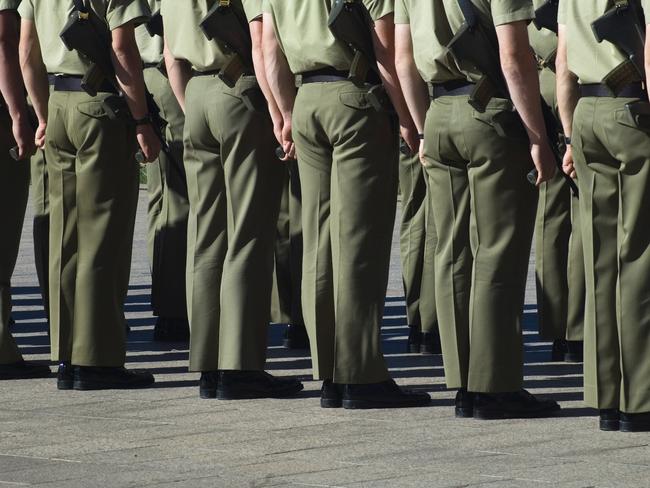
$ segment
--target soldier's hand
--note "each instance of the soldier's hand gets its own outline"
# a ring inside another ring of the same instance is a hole
[[[35,132],[35,144],[38,148],[43,149],[44,149],[45,144],[46,130],[46,126],[47,126],[46,122],[39,122],[39,124]]]
[[[147,124],[137,126],[136,131],[138,143],[145,157],[145,163],[149,163],[154,161],[157,159],[162,147],[159,139],[156,135],[150,124]]]
[[[292,134],[292,123],[290,118],[285,118],[283,123],[282,132],[282,139],[281,144],[283,149],[285,153],[285,161],[290,160],[295,160],[296,158],[295,143],[294,145]]]
[[[530,150],[531,156],[538,174],[536,186],[553,178],[556,172],[557,168],[555,161],[555,156],[547,141],[544,141],[538,144],[531,144]]]
[[[13,121],[12,130],[18,149],[18,159],[23,160],[29,158],[35,153],[36,149],[34,134],[33,130],[27,120],[22,120],[18,119]]]
[[[577,176],[575,169],[574,162],[572,154],[572,149],[570,145],[568,145],[563,159],[563,171],[572,178],[576,180]]]
[[[400,126],[400,133],[403,139],[406,143],[410,150],[412,155],[414,155],[418,153],[420,145],[420,141],[418,137],[418,132],[415,126],[411,125],[412,126]]]

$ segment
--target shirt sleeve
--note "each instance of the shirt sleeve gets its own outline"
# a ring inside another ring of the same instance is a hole
[[[394,12],[395,0],[363,0],[363,2],[367,8],[373,21],[376,21],[387,15],[388,15]]]
[[[106,19],[111,31],[130,22],[134,22],[138,25],[144,23],[151,16],[151,12],[147,3],[145,0],[109,0],[106,12]]]
[[[272,8],[270,0],[263,0],[262,7],[263,14],[264,13],[272,13]]]
[[[406,6],[406,0],[395,0],[395,5],[394,24],[410,24],[410,19],[408,10]]]
[[[493,21],[495,26],[521,21],[528,21],[535,18],[535,13],[532,1],[530,0],[491,0],[490,2]]]
[[[563,26],[566,22],[567,10],[567,0],[560,0],[559,2],[558,13],[558,24],[562,24]],[[650,2],[648,0],[644,0],[644,2],[648,3],[650,6]]]
[[[22,18],[30,20],[34,20],[34,7],[33,0],[23,0],[20,4],[18,8],[18,13]]]
[[[20,2],[20,0],[0,0],[0,11],[11,10],[17,10],[19,6]]]
[[[246,17],[249,22],[261,16],[263,12],[262,4],[264,0],[242,0],[242,2]]]

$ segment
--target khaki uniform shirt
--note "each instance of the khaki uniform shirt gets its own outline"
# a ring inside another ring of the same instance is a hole
[[[218,0],[162,0],[161,12],[163,17],[165,36],[169,50],[175,58],[188,61],[195,70],[203,72],[221,69],[230,57],[231,52],[214,40],[208,40],[199,26],[201,21]],[[242,11],[249,22],[261,15],[261,0],[231,0],[231,7]]]
[[[162,37],[158,36],[151,37],[144,25],[141,25],[135,30],[136,40],[142,59],[143,63],[150,64],[156,64],[162,61],[164,42]],[[161,5],[161,0],[147,0],[147,2],[151,12],[154,13],[160,9]]]
[[[351,50],[342,42],[336,39],[329,29],[327,24],[333,0],[264,0],[264,12],[271,14],[277,39],[286,57],[292,72],[296,74],[328,67],[332,67],[343,72],[350,69],[353,57]],[[394,0],[362,0],[370,14],[371,18],[375,21],[394,12]]]
[[[612,44],[605,41],[598,43],[592,31],[591,23],[604,14],[610,5],[609,0],[560,0],[559,15],[558,22],[565,26],[569,70],[577,76],[581,84],[601,83],[606,76],[627,58]],[[650,11],[650,0],[640,0],[648,20]]]
[[[33,20],[37,30],[43,59],[48,73],[75,75],[84,75],[89,64],[82,59],[76,51],[68,51],[59,36],[73,10],[73,2],[69,0],[23,0],[19,8],[19,12],[22,18]],[[108,29],[113,30],[130,22],[143,23],[150,14],[149,8],[144,0],[86,0],[86,5],[90,6],[100,19],[104,19]]]
[[[0,11],[13,10],[17,10],[20,3],[20,0],[0,0]]]
[[[454,35],[459,31],[465,20],[456,0],[439,0],[433,1],[411,0],[397,0],[395,19],[396,23],[411,25],[414,52],[416,64],[424,80],[430,82],[439,83],[463,78],[476,83],[483,75],[472,66],[465,63],[458,65],[446,47]],[[482,23],[494,32],[495,26],[521,21],[528,21],[535,17],[532,0],[472,0]]]
[[[530,43],[533,49],[538,56],[543,59],[546,59],[554,53],[557,49],[557,35],[553,32],[545,28],[538,30],[532,22],[528,27]],[[533,3],[535,9],[539,8],[546,0],[534,0]]]

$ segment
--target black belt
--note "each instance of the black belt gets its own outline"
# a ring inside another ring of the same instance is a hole
[[[601,84],[586,84],[580,85],[580,97],[596,97],[619,98],[644,98],[648,95],[641,82],[630,84],[623,88],[618,94],[614,95],[607,85]]]
[[[219,69],[214,69],[216,70],[202,71],[192,70],[192,76],[198,76],[196,77],[205,76],[210,76],[217,75],[219,74],[221,70]]]
[[[323,83],[343,81],[349,80],[349,71],[344,71],[338,70],[332,67],[328,67],[301,73],[301,84],[316,83]],[[370,70],[365,81],[366,83],[375,85],[382,83],[378,76],[374,71]]]
[[[55,75],[53,83],[54,91],[67,92],[85,92],[81,85],[82,83],[82,76],[64,75]],[[104,81],[98,88],[97,92],[110,93],[116,94],[117,92],[114,86],[107,81]]]
[[[160,65],[160,63],[143,63],[143,68],[145,69],[154,68],[158,68]]]
[[[470,95],[473,91],[475,87],[475,84],[467,81],[454,80],[443,83],[429,83],[429,93],[431,98],[434,99],[446,96],[455,96]]]

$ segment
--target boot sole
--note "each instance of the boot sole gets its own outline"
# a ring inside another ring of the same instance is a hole
[[[78,391],[112,390],[129,390],[149,388],[156,382],[150,382],[139,384],[118,384],[97,382],[75,381],[73,383],[72,389]]]
[[[458,418],[473,418],[474,416],[474,409],[472,408],[464,407],[466,408],[460,407],[455,407],[455,417]]]
[[[552,417],[561,409],[557,408],[552,408],[543,410],[527,412],[511,412],[500,410],[483,410],[475,408],[474,411],[474,418],[481,420],[494,420],[517,419],[524,419],[543,418]]]
[[[293,396],[303,390],[303,385],[301,384],[294,387],[276,391],[268,392],[270,391],[249,390],[231,391],[217,388],[216,393],[216,398],[220,400],[244,400],[251,399],[274,398],[285,398]]]
[[[634,432],[650,432],[650,423],[645,422],[643,423],[639,423],[631,421],[620,421],[620,431],[629,433]]]
[[[356,409],[360,410],[365,409],[385,409],[426,407],[430,404],[430,401],[425,402],[421,401],[417,401],[397,403],[386,403],[374,401],[362,400],[356,400],[342,399],[342,407],[345,409]]]
[[[203,399],[213,399],[217,398],[217,392],[216,388],[214,389],[200,389],[200,398]]]
[[[65,391],[66,390],[72,390],[73,388],[73,381],[71,380],[65,380],[63,381],[57,381],[57,389]]]
[[[341,399],[327,399],[321,398],[320,400],[320,404],[321,408],[340,408],[344,405],[343,404]]]
[[[620,429],[620,421],[618,420],[600,420],[599,423],[599,427],[601,431],[619,431]]]

